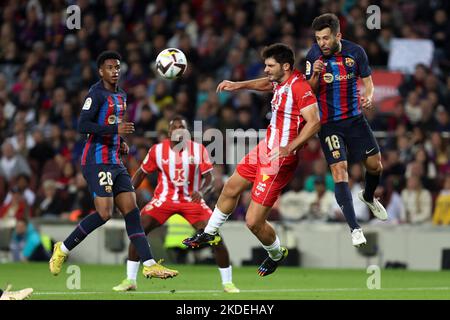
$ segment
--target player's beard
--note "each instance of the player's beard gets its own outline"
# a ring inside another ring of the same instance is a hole
[[[277,83],[281,83],[284,76],[284,74],[283,70],[279,70],[281,71],[277,73],[272,75],[272,80],[270,80]]]
[[[339,41],[336,40],[332,45],[330,48],[330,53],[326,56],[331,56],[338,52],[340,48],[340,44]]]

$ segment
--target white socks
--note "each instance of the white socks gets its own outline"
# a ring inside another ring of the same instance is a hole
[[[154,259],[150,259],[145,261],[144,260],[143,265],[149,267],[157,263],[156,262]]]
[[[218,230],[225,222],[229,216],[229,215],[226,214],[220,211],[217,206],[216,206],[211,217],[210,218],[208,223],[204,231],[207,233],[212,235],[217,234]]]
[[[127,279],[136,281],[137,277],[138,269],[139,271],[140,262],[138,261],[133,261],[127,260]]]
[[[272,244],[268,246],[263,245],[263,248],[268,252],[269,256],[272,260],[277,261],[281,259],[282,258],[282,254],[280,245],[280,241],[277,235],[275,240],[276,241]]]
[[[60,248],[63,253],[68,254],[69,254],[70,250],[68,249],[67,248],[64,244],[64,242],[62,242]]]
[[[232,283],[232,266],[230,265],[229,267],[225,268],[218,268],[220,272],[222,281],[222,284],[231,283]]]

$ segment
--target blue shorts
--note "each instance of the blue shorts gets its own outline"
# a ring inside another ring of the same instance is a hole
[[[82,173],[87,182],[90,191],[94,199],[96,196],[103,197],[114,197],[123,192],[135,192],[134,188],[131,182],[131,178],[125,166],[114,164],[95,164],[93,165],[87,165],[81,166]]]
[[[351,163],[355,163],[363,161],[368,157],[377,154],[380,150],[377,142],[367,121],[361,114],[360,116],[333,122],[322,124],[321,129],[318,134],[325,157],[329,165],[342,161],[347,161]]]

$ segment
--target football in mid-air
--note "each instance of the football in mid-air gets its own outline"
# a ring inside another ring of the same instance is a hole
[[[160,76],[166,79],[174,79],[182,76],[185,71],[187,67],[187,60],[185,54],[180,50],[176,48],[167,48],[159,53],[156,59],[156,69]]]

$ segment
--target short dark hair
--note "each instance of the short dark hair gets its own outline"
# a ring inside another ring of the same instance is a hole
[[[111,59],[116,59],[120,61],[122,60],[122,59],[121,55],[118,52],[114,51],[104,51],[98,56],[97,61],[97,67],[98,69],[103,65],[106,60]]]
[[[312,27],[314,31],[319,31],[324,29],[328,27],[331,30],[332,34],[336,35],[340,30],[340,25],[338,17],[334,14],[330,13],[326,13],[319,16],[314,19],[312,23]]]
[[[261,54],[261,55],[264,60],[269,58],[273,58],[276,62],[281,64],[288,63],[291,65],[290,69],[293,69],[294,65],[295,58],[294,51],[288,45],[280,43],[276,43],[264,48]]]

